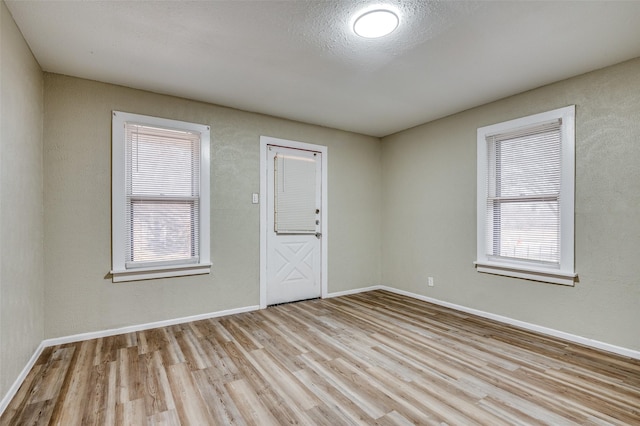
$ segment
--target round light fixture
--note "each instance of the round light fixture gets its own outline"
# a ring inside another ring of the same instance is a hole
[[[378,38],[389,34],[395,30],[399,23],[399,18],[395,13],[389,10],[380,9],[378,10],[374,10],[364,13],[355,20],[353,28],[355,33],[364,38]]]

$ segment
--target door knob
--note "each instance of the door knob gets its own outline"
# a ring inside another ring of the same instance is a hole
[[[320,232],[316,232],[315,234],[316,238],[320,239],[322,235]]]

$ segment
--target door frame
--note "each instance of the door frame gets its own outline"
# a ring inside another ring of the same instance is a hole
[[[267,237],[268,233],[267,208],[267,181],[268,177],[267,156],[269,144],[287,148],[298,149],[317,152],[321,152],[322,158],[321,171],[322,175],[321,182],[321,203],[322,207],[321,222],[321,230],[322,234],[321,241],[321,298],[325,298],[328,292],[328,189],[327,162],[328,147],[324,146],[265,136],[260,136],[260,239],[260,309],[267,308]]]

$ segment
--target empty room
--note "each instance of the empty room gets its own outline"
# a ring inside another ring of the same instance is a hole
[[[217,1],[0,0],[0,425],[640,425],[640,1],[635,1],[221,0]]]

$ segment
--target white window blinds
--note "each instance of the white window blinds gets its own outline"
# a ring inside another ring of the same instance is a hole
[[[143,267],[156,264],[195,263],[199,262],[200,188],[200,151],[201,135],[197,132],[155,127],[127,122],[125,126],[126,172],[126,234],[125,263],[126,267]]]
[[[315,233],[317,228],[316,221],[317,216],[316,212],[318,193],[319,168],[314,155],[309,152],[308,156],[278,155],[274,158],[275,178],[275,205],[274,220],[275,232],[280,233],[304,234]]]
[[[486,139],[488,159],[486,215],[486,252],[489,257],[498,257],[555,264],[560,263],[560,243],[561,239],[560,220],[561,160],[562,135],[561,128],[562,123],[560,119],[500,134],[488,135]]]

